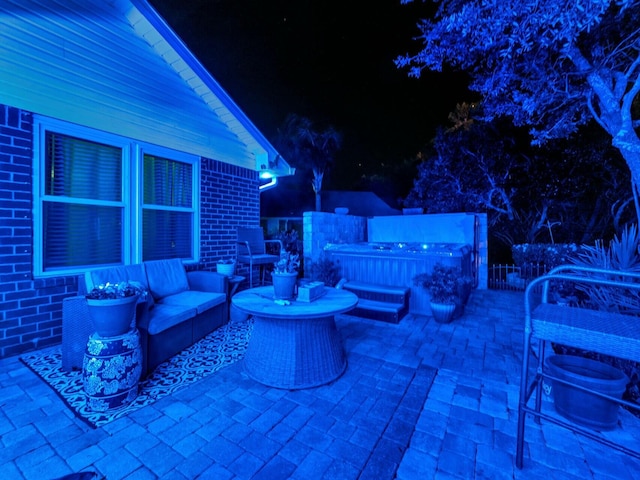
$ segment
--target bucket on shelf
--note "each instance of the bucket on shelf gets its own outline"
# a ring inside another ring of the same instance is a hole
[[[555,377],[615,398],[621,398],[626,388],[628,379],[622,371],[607,364],[583,357],[572,355],[554,355],[547,358],[548,373]],[[552,381],[552,387],[555,409],[562,416],[580,425],[596,430],[611,430],[617,427],[619,404],[613,401],[556,381]]]

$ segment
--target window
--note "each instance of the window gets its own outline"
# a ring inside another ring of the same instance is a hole
[[[129,264],[147,260],[177,258],[187,261],[196,261],[199,254],[198,187],[199,161],[196,157],[108,134],[49,120],[36,121],[38,135],[35,141],[35,240],[34,245],[35,275],[55,275],[79,273],[91,267]]]
[[[171,258],[191,258],[192,254],[193,208],[193,165],[145,154],[143,169],[144,173],[143,190],[143,260],[153,260]]]

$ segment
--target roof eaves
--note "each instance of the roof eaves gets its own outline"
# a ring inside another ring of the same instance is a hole
[[[269,163],[274,162],[281,166],[278,170],[278,174],[282,176],[293,175],[295,171],[279,154],[273,146],[230,97],[224,89],[212,76],[160,15],[146,0],[130,0],[133,5],[177,54],[179,58],[171,55],[163,55],[170,65],[194,88],[214,111],[218,110],[222,105],[231,115],[220,115],[221,119],[226,122],[230,129],[236,133],[240,139],[249,145],[254,144],[256,159],[266,154]],[[200,87],[193,77],[189,78],[179,67],[180,59],[185,62],[186,66],[193,71],[198,79],[205,85],[209,92],[199,91]],[[258,169],[261,162],[256,160],[256,169]],[[152,40],[146,37],[150,44],[155,44]],[[237,134],[244,131],[246,135]]]

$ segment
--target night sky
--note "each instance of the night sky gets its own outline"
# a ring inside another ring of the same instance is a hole
[[[399,55],[420,48],[415,40],[417,19],[428,16],[433,7],[430,2],[400,5],[399,0],[370,1],[365,0],[149,0],[216,79],[270,141],[289,112],[305,116],[316,122],[328,122],[344,135],[344,143],[332,173],[326,178],[324,188],[351,189],[362,174],[377,172],[379,164],[399,162],[413,155],[431,139],[437,125],[447,125],[447,116],[457,103],[471,100],[461,74],[425,73],[420,80],[408,78],[405,71],[397,70],[392,60]]]

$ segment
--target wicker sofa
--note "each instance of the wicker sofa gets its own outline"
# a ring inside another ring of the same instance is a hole
[[[145,262],[141,264],[103,268],[89,271],[80,280],[79,290],[81,295],[67,298],[63,302],[63,321],[62,344],[63,368],[68,370],[81,368],[86,344],[92,330],[85,298],[81,294],[104,282],[137,281],[147,288],[151,294],[146,300],[138,303],[136,311],[136,324],[140,333],[143,356],[143,377],[152,372],[158,365],[226,323],[228,319],[227,294],[228,288],[226,276],[214,272],[202,271],[186,271],[180,259]]]

